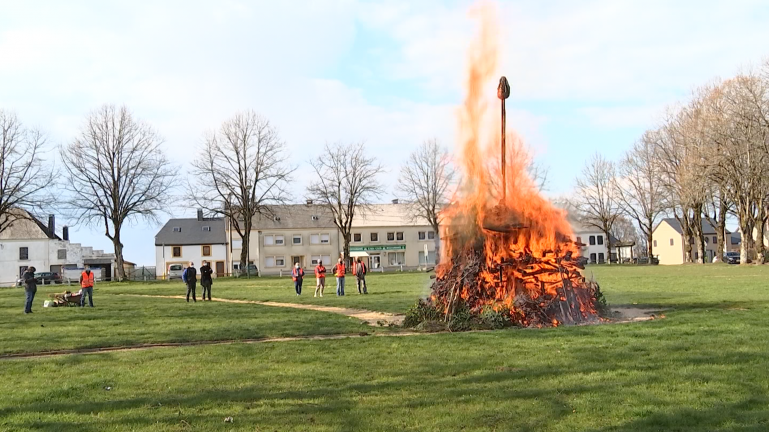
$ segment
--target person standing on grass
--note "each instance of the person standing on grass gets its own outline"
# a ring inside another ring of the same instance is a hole
[[[320,291],[320,297],[323,297],[323,293],[325,288],[325,284],[326,268],[323,266],[322,259],[320,259],[317,266],[315,268],[316,283],[316,287],[314,297],[317,297]]]
[[[336,266],[335,267],[336,282],[337,284],[336,290],[337,296],[345,296],[344,290],[345,280],[345,267],[340,257]]]
[[[94,283],[94,273],[91,271],[89,266],[85,266],[85,270],[81,274],[80,279],[81,291],[80,306],[85,308],[85,299],[87,294],[88,298],[89,305],[92,309],[94,307],[92,299]]]
[[[187,290],[186,301],[189,302],[191,293],[192,295],[193,302],[196,302],[196,294],[197,272],[194,267],[194,263],[190,262],[188,267],[184,271],[182,274],[182,278],[187,286]]]
[[[32,304],[37,290],[37,286],[35,276],[36,268],[33,266],[29,266],[25,271],[22,276],[23,281],[25,286],[25,295],[26,297],[24,313],[28,314],[32,313]]]
[[[206,299],[206,293],[208,293],[208,300],[211,301],[211,297],[212,275],[213,271],[208,262],[204,261],[200,269],[201,279],[201,285],[203,289],[203,294],[202,298],[204,302]]]
[[[367,294],[367,289],[365,277],[367,272],[367,269],[365,265],[362,261],[360,257],[354,262],[353,271],[356,278],[357,288],[360,294]],[[361,284],[362,286],[362,292],[361,289]]]
[[[302,287],[304,274],[304,270],[301,268],[299,263],[297,262],[292,270],[292,278],[294,282],[296,294],[298,296],[300,296],[302,291]]]

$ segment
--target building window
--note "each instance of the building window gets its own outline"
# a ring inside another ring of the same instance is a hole
[[[405,240],[404,239],[404,233],[402,232],[397,232],[396,235],[396,240],[401,241]]]
[[[27,260],[29,259],[28,252],[28,247],[20,247],[19,250],[19,260]]]
[[[242,249],[242,239],[238,239],[240,240],[232,240],[232,248],[235,249]]]
[[[275,263],[276,267],[284,267],[285,265],[285,258],[281,256],[277,257],[276,255],[275,259]]]
[[[275,257],[273,256],[269,256],[265,257],[265,267],[272,268],[270,267],[275,267]]]
[[[272,235],[265,235],[264,238],[264,246],[270,246],[274,245],[274,236]]]
[[[653,240],[653,247],[657,247],[657,240]]]
[[[353,242],[362,242],[362,234],[360,233],[354,233],[353,236]]]
[[[669,242],[670,246],[673,246],[674,244],[674,239],[672,238],[670,238]]]
[[[378,242],[378,233],[370,233],[370,241],[373,242]]]
[[[593,264],[595,264],[597,259],[597,255],[595,253],[591,253],[590,256],[590,262]]]
[[[301,245],[302,243],[302,236],[300,235],[293,235],[292,240],[292,244],[295,245]]]
[[[597,244],[599,245],[603,245],[604,243],[604,239],[602,235],[598,235],[600,236],[597,236]]]
[[[211,227],[209,226],[204,226],[203,225],[202,230],[206,232],[210,232],[211,231]]]
[[[428,230],[427,235],[428,240],[434,240],[435,238],[435,232],[433,231],[429,231]]]
[[[275,245],[284,245],[284,236],[282,235],[276,235],[275,238]]]
[[[424,251],[419,251],[419,261],[420,265],[428,265],[435,264],[435,251],[428,251],[427,260],[425,260],[425,258]]]
[[[605,262],[605,258],[604,253],[598,253],[598,263],[603,263]]]
[[[265,267],[273,267],[277,268],[284,267],[285,265],[285,257],[283,256],[268,256],[266,257],[265,258]]]
[[[327,234],[322,234],[324,233],[320,234],[320,243],[323,244],[329,244],[330,242],[330,235],[326,233]]]
[[[591,245],[595,245],[596,243],[596,241],[595,236],[589,236],[589,244]]]
[[[393,232],[388,232],[387,235],[387,241],[394,241],[395,239],[395,233]]]
[[[179,246],[174,246],[176,247],[172,247],[172,256],[175,257],[180,257],[182,256],[181,249],[183,249]]]
[[[418,231],[418,239],[421,240],[425,240],[426,238],[426,233],[424,231],[420,231],[419,233]]]
[[[211,246],[209,245],[206,245],[202,246],[202,256],[211,256]]]
[[[60,260],[66,260],[67,258],[67,250],[65,249],[58,249],[57,252],[57,259]]]
[[[717,244],[717,236],[713,236],[712,238],[712,242],[713,244]]]
[[[320,244],[320,234],[311,234],[310,237],[310,244]]]
[[[291,257],[292,263],[292,268],[296,263],[300,264],[300,267],[303,267],[303,256],[293,256]]]
[[[403,252],[389,252],[388,255],[389,261],[389,265],[392,266],[401,265],[404,263],[405,259],[405,253]]]
[[[173,232],[181,232],[181,227],[173,227]]]
[[[330,260],[330,256],[328,255],[313,255],[311,258],[311,264],[314,266],[318,264],[321,260],[324,265],[327,265],[331,263]]]
[[[582,244],[582,240],[580,236],[577,236],[576,239],[576,243],[578,244]]]

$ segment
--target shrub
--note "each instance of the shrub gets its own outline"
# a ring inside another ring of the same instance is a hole
[[[420,298],[416,303],[407,310],[403,325],[406,327],[414,327],[426,321],[436,321],[443,318],[443,314],[432,304]]]

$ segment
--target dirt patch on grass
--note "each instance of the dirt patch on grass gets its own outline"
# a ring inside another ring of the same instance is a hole
[[[254,304],[266,306],[300,309],[311,310],[338,314],[347,316],[361,320],[372,326],[402,325],[406,315],[400,314],[395,314],[359,309],[347,308],[309,304],[302,304],[278,302],[266,301],[241,300],[217,298],[212,298],[212,301],[218,302],[244,304]],[[136,294],[120,294],[128,296],[143,297],[174,299],[186,299],[186,297],[181,295],[175,296],[148,295]]]
[[[666,317],[658,310],[632,307],[612,307],[612,317],[608,323],[623,323],[632,322],[649,321]]]

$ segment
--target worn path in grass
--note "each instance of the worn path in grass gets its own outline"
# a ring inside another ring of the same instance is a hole
[[[249,304],[255,304],[267,306],[301,309],[332,313],[343,315],[361,320],[372,326],[389,325],[401,325],[405,319],[405,315],[380,312],[367,310],[308,304],[302,304],[279,302],[247,300],[240,300],[217,298],[212,298],[212,301],[228,303]],[[174,299],[187,299],[183,296],[130,294],[121,294],[126,296],[143,297]]]

